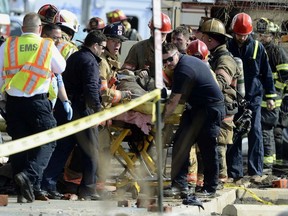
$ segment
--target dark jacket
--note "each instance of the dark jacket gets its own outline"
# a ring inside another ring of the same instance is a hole
[[[101,59],[95,55],[87,48],[83,47],[82,49],[72,54],[67,60],[67,65],[65,70],[63,73],[63,78],[67,94],[72,103],[73,110],[77,111],[84,116],[97,112],[101,110],[100,82],[99,73],[99,63]]]
[[[267,97],[267,98],[274,99],[276,98],[274,83],[273,81],[271,68],[270,68],[266,52],[264,47],[259,41],[258,47],[255,52],[255,48],[256,41],[250,35],[245,44],[242,48],[239,48],[234,38],[228,42],[228,49],[233,55],[233,56],[241,58],[243,62],[243,66],[244,74],[246,95],[245,97],[251,104],[260,104],[262,99],[263,89]],[[256,51],[255,60],[253,57]]]

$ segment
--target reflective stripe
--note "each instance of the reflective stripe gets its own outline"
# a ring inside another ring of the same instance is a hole
[[[268,98],[273,98],[277,97],[277,94],[266,94],[265,97]]]
[[[278,76],[278,72],[272,72],[273,78],[275,80],[279,78]]]
[[[285,88],[286,84],[281,82],[277,80],[276,79],[275,86],[275,87],[281,90],[283,90]]]
[[[273,156],[264,156],[264,164],[273,164]]]
[[[275,100],[275,107],[280,107],[282,102],[282,99],[279,99]],[[265,100],[264,99],[261,103],[261,107],[266,108],[267,108],[267,104]]]
[[[10,42],[8,46],[9,47],[11,48],[9,49],[8,50],[8,59],[9,57],[8,63],[9,61],[9,67],[16,67],[18,65],[17,52],[18,38],[14,37],[12,37],[11,40],[8,41]]]
[[[255,60],[257,56],[258,49],[259,45],[259,41],[256,40],[255,42],[255,46],[253,56],[254,61]]]
[[[288,64],[280,64],[276,66],[277,71],[284,70],[288,70]]]
[[[29,73],[27,80],[23,80],[24,84],[23,88],[21,90],[26,93],[31,94],[36,88],[40,78],[46,79],[51,71],[44,67],[46,61],[49,55],[52,43],[52,41],[46,40],[42,40],[35,59],[34,63],[28,62],[23,65],[18,65],[18,54],[17,50],[19,38],[13,37],[8,43],[8,64],[9,66],[4,68],[5,74],[3,77],[5,79],[12,79],[19,71],[23,73]],[[7,83],[7,87],[10,88],[10,84],[11,80]],[[14,53],[10,51],[14,49]]]

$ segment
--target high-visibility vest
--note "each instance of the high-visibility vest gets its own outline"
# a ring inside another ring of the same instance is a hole
[[[64,58],[66,61],[70,55],[77,51],[78,51],[78,49],[75,45],[70,42],[63,40],[62,40],[57,44],[57,48],[61,54]]]
[[[3,78],[5,82],[1,90],[3,92],[11,87],[13,87],[19,90],[28,94],[31,94],[48,79],[52,80],[51,79],[52,75],[51,68],[51,61],[52,55],[51,48],[53,44],[53,40],[47,39],[39,38],[32,35],[24,35],[20,37],[8,37],[4,51],[4,63]]]

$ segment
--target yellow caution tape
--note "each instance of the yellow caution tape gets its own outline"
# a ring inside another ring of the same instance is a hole
[[[268,201],[266,201],[257,196],[254,192],[248,189],[243,186],[235,186],[235,184],[233,184],[225,183],[224,186],[226,188],[240,189],[245,191],[249,193],[253,199],[254,198],[257,201],[267,205],[274,205],[274,204]]]
[[[49,142],[60,139],[88,128],[96,125],[102,122],[112,118],[136,107],[147,101],[153,100],[156,101],[160,100],[161,94],[160,89],[156,89],[151,92],[146,94],[127,103],[116,106],[94,114],[88,116],[48,130],[23,138],[11,141],[0,145],[0,157],[8,156],[17,153],[40,146]]]

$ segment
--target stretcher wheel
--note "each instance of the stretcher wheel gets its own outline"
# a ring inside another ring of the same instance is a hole
[[[139,194],[139,193],[136,187],[134,185],[131,189],[132,198],[135,199],[137,199]]]

